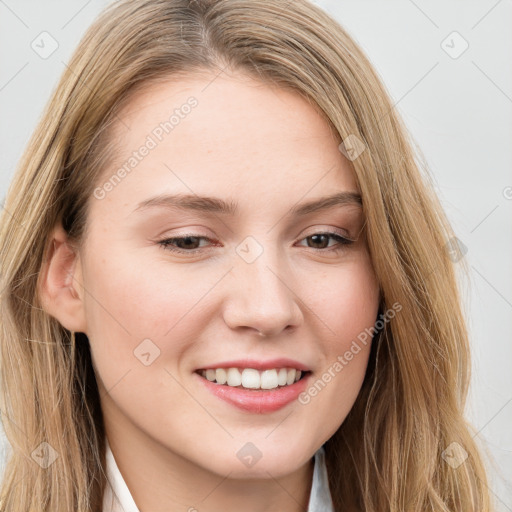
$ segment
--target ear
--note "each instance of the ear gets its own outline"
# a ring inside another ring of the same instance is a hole
[[[45,258],[43,262],[38,282],[38,293],[44,310],[59,321],[63,327],[70,331],[86,333],[86,326],[84,306],[84,298],[81,261],[78,253],[69,242],[67,234],[59,222],[50,235]]]

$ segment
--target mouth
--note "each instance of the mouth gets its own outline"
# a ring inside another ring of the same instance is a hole
[[[289,387],[293,385],[297,382],[305,379],[312,372],[308,370],[301,370],[289,367],[285,367],[260,370],[254,368],[240,367],[230,367],[228,368],[217,368],[199,369],[194,372],[199,376],[213,384],[224,387],[231,388],[249,390],[256,392],[276,390]]]
[[[245,413],[257,414],[272,413],[295,403],[300,395],[310,384],[312,372],[308,370],[299,370],[289,367],[264,370],[260,371],[253,368],[231,367],[227,368],[210,368],[195,370],[199,384],[210,393],[217,398]]]

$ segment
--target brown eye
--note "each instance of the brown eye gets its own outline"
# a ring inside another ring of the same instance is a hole
[[[343,246],[352,244],[354,241],[340,235],[336,233],[324,232],[326,233],[316,233],[305,238],[302,240],[310,240],[312,244],[307,246],[320,251],[328,252],[329,251],[338,251],[344,248]],[[329,242],[329,239],[334,239],[338,243],[331,247],[328,246]]]
[[[185,235],[187,236],[169,238],[159,241],[158,243],[164,250],[168,250],[172,252],[191,253],[196,253],[199,249],[199,244],[200,240],[205,240],[210,241],[207,237],[198,236],[194,235]]]

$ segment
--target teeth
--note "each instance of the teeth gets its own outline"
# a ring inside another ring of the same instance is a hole
[[[216,379],[217,383],[221,384],[225,384],[227,381],[227,374],[225,370],[221,368],[222,369],[219,369],[215,370],[216,374]]]
[[[227,384],[230,386],[234,387],[238,386],[242,384],[242,377],[240,373],[237,368],[229,368],[227,372]]]
[[[278,377],[277,370],[273,369],[268,370],[264,370],[261,374],[261,389],[273,389],[278,387]]]
[[[282,386],[286,385],[287,381],[287,375],[288,373],[286,368],[281,368],[278,373],[278,385]]]
[[[216,369],[201,370],[201,375],[212,382],[233,387],[241,387],[249,389],[274,389],[280,386],[290,385],[297,381],[301,378],[302,371],[291,368],[269,369],[261,372],[255,369],[249,368],[240,369],[236,368],[231,368],[227,369],[221,368]]]
[[[261,387],[261,382],[260,373],[254,369],[247,368],[243,370],[241,377],[241,385],[246,388],[257,389]]]

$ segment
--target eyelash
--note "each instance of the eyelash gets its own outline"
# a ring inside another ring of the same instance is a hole
[[[200,248],[189,250],[185,250],[174,247],[170,244],[177,241],[192,238],[202,239],[211,241],[209,238],[193,234],[187,234],[182,236],[164,239],[157,243],[165,250],[176,253],[187,254],[194,254],[200,251]],[[317,232],[319,233],[314,233],[302,239],[303,240],[319,235],[325,235],[338,241],[334,248],[323,248],[325,249],[311,248],[315,251],[324,252],[339,252],[344,249],[344,246],[353,244],[355,241],[332,232]]]

